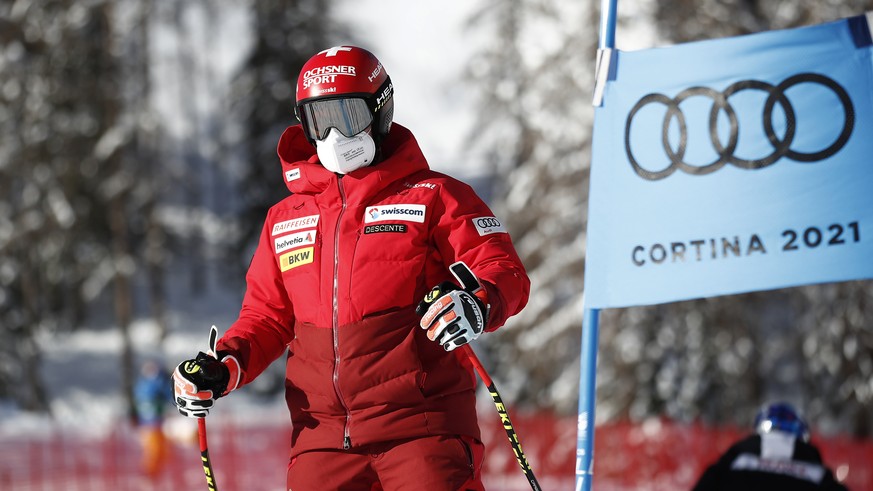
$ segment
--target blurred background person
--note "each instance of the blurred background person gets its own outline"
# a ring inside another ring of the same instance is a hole
[[[738,490],[748,491],[769,490],[791,490],[795,491],[814,490],[847,490],[847,488],[835,479],[832,471],[825,466],[819,451],[810,441],[809,427],[794,407],[785,403],[775,403],[763,407],[756,416],[754,426],[756,431],[733,445],[713,464],[707,468],[696,485],[693,491]]]
[[[170,374],[157,362],[153,360],[147,360],[141,367],[139,376],[134,387],[136,421],[139,431],[143,453],[141,463],[142,472],[151,479],[159,475],[168,456],[168,442],[163,430],[163,425],[166,411],[172,404],[173,389]]]

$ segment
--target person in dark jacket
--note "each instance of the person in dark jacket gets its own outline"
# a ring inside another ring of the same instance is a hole
[[[836,480],[831,470],[826,467],[818,450],[810,441],[809,427],[792,406],[783,402],[765,406],[756,416],[755,425],[756,432],[731,446],[716,462],[707,468],[693,489],[695,491],[767,491],[780,490],[803,491],[847,491],[846,487]]]
[[[291,451],[287,480],[288,490],[483,490],[480,474],[483,452],[475,405],[476,377],[462,347],[486,332],[495,330],[526,305],[530,283],[505,226],[466,183],[430,169],[411,131],[393,122],[393,86],[384,67],[371,52],[355,46],[337,46],[315,54],[303,67],[297,80],[296,111],[300,124],[287,128],[277,145],[282,177],[291,194],[269,210],[247,277],[247,288],[239,318],[208,353],[180,363],[174,374],[176,402],[182,415],[204,418],[216,399],[252,381],[275,359],[286,353],[286,399],[292,421]],[[461,280],[473,277],[476,285]]]

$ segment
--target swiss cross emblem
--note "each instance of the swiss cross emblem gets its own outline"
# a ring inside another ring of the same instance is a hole
[[[337,46],[322,51],[318,54],[325,54],[326,57],[336,56],[339,51],[351,51],[352,47],[341,46]]]

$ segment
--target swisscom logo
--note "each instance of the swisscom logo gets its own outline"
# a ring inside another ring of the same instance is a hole
[[[424,222],[426,206],[418,204],[391,204],[389,205],[373,206],[365,208],[365,223],[372,223],[382,221],[407,221],[420,223]]]

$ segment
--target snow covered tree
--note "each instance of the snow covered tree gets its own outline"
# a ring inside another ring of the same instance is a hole
[[[277,141],[286,127],[297,123],[294,113],[296,81],[300,68],[315,53],[332,45],[332,41],[338,38],[339,26],[331,20],[331,2],[315,0],[259,0],[253,3],[255,22],[255,37],[254,46],[243,68],[234,81],[234,95],[236,112],[245,123],[245,141],[241,142],[246,149],[246,164],[242,171],[237,191],[242,197],[245,209],[242,219],[240,240],[236,245],[242,267],[247,267],[267,209],[288,195],[288,191],[281,179],[281,170],[276,153]]]
[[[0,298],[0,314],[4,318],[3,346],[10,356],[0,369],[0,390],[27,409],[46,410],[47,402],[38,371],[40,352],[36,338],[76,327],[85,317],[87,303],[95,298],[112,282],[119,321],[130,318],[126,309],[130,296],[126,282],[131,270],[130,224],[125,211],[137,206],[136,200],[127,199],[143,181],[137,179],[134,148],[135,120],[131,118],[123,97],[122,70],[134,69],[135,57],[123,62],[113,27],[115,20],[111,2],[43,1],[6,3],[0,8],[3,34],[0,38],[4,67],[0,78],[4,130],[0,139],[0,184],[4,195],[0,262],[3,289]]]
[[[495,177],[492,202],[495,212],[505,221],[531,277],[532,289],[528,307],[481,346],[507,399],[572,412],[577,404],[581,304],[587,200],[588,159],[593,111],[590,104],[596,36],[597,13],[593,2],[557,4],[524,0],[486,2],[472,15],[470,29],[488,30],[488,43],[470,59],[468,75],[482,93],[474,135],[470,135],[471,152],[486,161]]]
[[[507,224],[533,280],[529,306],[483,347],[496,376],[506,387],[506,398],[572,415],[577,409],[583,268],[592,121],[591,94],[600,2],[556,4],[534,0],[486,1],[471,19],[471,29],[489,33],[487,44],[470,62],[469,77],[481,92],[479,120],[471,137],[475,152],[491,164],[495,178],[494,207]],[[637,420],[660,415],[683,421],[702,420],[710,423],[747,425],[760,404],[779,397],[796,402],[822,431],[850,431],[861,436],[870,434],[873,394],[869,381],[873,371],[873,340],[868,329],[873,315],[871,282],[849,282],[602,312],[598,376],[598,416],[601,421],[620,418]],[[618,48],[628,39],[638,48],[811,24],[859,14],[871,8],[871,2],[761,1],[640,0],[619,2]]]

